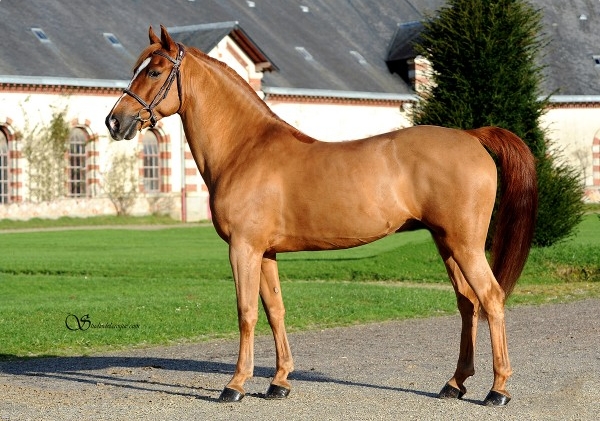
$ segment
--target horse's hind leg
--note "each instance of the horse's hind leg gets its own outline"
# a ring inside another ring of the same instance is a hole
[[[440,242],[436,239],[440,253],[444,261],[449,276],[452,282],[457,298],[458,308],[461,316],[462,324],[459,357],[454,375],[446,384],[439,393],[439,398],[460,398],[466,393],[466,389],[464,385],[465,380],[475,374],[474,361],[474,357],[476,342],[479,307],[479,302],[473,291],[466,281],[460,269],[454,260]]]
[[[289,344],[287,338],[284,322],[285,309],[284,307],[278,273],[277,263],[274,255],[263,257],[261,269],[260,294],[265,311],[274,336],[276,352],[276,372],[272,382],[266,394],[266,399],[280,399],[288,397],[291,387],[287,379],[289,373],[293,371],[293,361]]]
[[[486,314],[489,325],[492,349],[494,378],[494,382],[491,390],[484,402],[485,405],[505,405],[510,399],[510,395],[505,388],[506,382],[512,372],[508,355],[505,326],[504,311],[505,294],[496,280],[486,259],[483,247],[479,248],[464,246],[456,246],[452,248],[452,255],[465,279],[479,301],[482,309]]]

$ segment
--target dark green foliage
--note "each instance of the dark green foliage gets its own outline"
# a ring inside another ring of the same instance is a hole
[[[583,203],[581,199],[584,193],[579,175],[571,168],[565,165],[554,164],[548,159],[538,163],[537,170],[538,176],[539,194],[541,198],[538,209],[538,218],[534,240],[535,244],[539,246],[549,246],[560,240],[573,235],[573,228],[581,222],[583,215]]]
[[[543,35],[542,13],[523,0],[449,0],[436,16],[424,23],[424,33],[415,50],[432,64],[431,85],[420,94],[421,98],[412,115],[414,124],[429,124],[466,129],[488,126],[498,126],[511,130],[525,141],[538,161],[539,209],[534,245],[547,246],[568,236],[581,219],[583,209],[581,184],[574,170],[558,162],[549,150],[550,146],[538,122],[548,104],[548,97],[543,97],[540,87],[544,79],[542,66],[538,62],[548,41]]]

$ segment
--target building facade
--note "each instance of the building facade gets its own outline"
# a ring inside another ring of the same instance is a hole
[[[423,18],[425,12],[443,4],[443,0],[419,1],[417,11],[410,2],[383,1],[359,14],[341,0],[307,2],[302,8],[295,2],[283,1],[265,8],[261,2],[241,2],[175,1],[177,7],[167,8],[159,0],[149,0],[147,15],[141,16],[135,5],[125,4],[119,15],[106,16],[109,0],[101,0],[91,5],[82,0],[74,1],[70,8],[80,8],[97,24],[84,26],[72,23],[72,10],[58,0],[48,0],[45,16],[34,2],[26,0],[16,5],[0,3],[0,18],[7,24],[0,31],[2,38],[19,46],[20,55],[3,43],[0,67],[0,218],[20,219],[113,214],[118,211],[109,193],[111,171],[120,156],[131,156],[130,170],[122,184],[137,191],[137,198],[129,209],[132,214],[164,213],[188,221],[209,219],[208,193],[187,146],[178,115],[169,117],[130,141],[113,142],[103,121],[129,81],[131,65],[147,42],[144,32],[148,22],[165,19],[171,35],[182,43],[196,47],[227,64],[243,77],[278,116],[303,132],[323,141],[341,141],[362,138],[411,125],[408,113],[416,98],[415,91],[426,78],[425,65],[406,48],[416,33],[414,21]],[[600,202],[600,61],[587,52],[568,70],[582,75],[558,90],[542,122],[560,155],[581,172],[588,201]],[[31,163],[32,141],[50,125],[58,112],[67,123],[69,133],[64,152],[64,168],[58,178],[58,195],[50,201],[37,194],[42,185]],[[593,37],[588,40],[593,17],[600,17],[600,6],[590,6],[582,1],[570,6],[557,1],[543,4],[547,11],[547,25],[558,37],[560,29],[576,28],[568,32],[593,50]],[[561,7],[589,7],[571,22]],[[49,22],[47,33],[34,22]],[[336,19],[354,30],[340,29]],[[91,32],[94,27],[106,25],[106,30]],[[563,31],[564,45],[572,42]],[[555,53],[566,54],[560,43]],[[551,73],[549,80],[564,80]],[[55,20],[45,19],[49,12]]]

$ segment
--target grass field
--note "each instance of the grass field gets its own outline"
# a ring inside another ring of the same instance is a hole
[[[109,229],[85,229],[58,231],[0,233],[0,357],[85,354],[102,350],[233,336],[237,334],[235,294],[225,245],[210,226],[180,227],[159,230]],[[299,253],[278,256],[289,331],[413,317],[456,313],[455,300],[442,263],[426,231],[418,231],[389,237],[367,246],[344,251]],[[594,214],[586,216],[576,236],[550,248],[533,250],[521,280],[508,305],[566,300],[600,295],[600,219]],[[85,221],[34,222],[36,228],[81,224]],[[262,313],[257,332],[269,332]],[[168,220],[148,219],[144,224],[165,224]],[[15,225],[5,222],[0,229],[14,229]],[[104,219],[99,225],[116,223]],[[15,228],[29,228],[26,222]]]

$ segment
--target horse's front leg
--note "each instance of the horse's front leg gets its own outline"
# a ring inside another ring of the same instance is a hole
[[[287,338],[284,322],[285,311],[278,273],[277,263],[274,255],[262,258],[260,290],[260,294],[267,317],[273,333],[276,351],[276,372],[272,382],[266,394],[266,399],[281,399],[286,397],[290,394],[291,387],[287,379],[289,373],[293,371],[293,361],[289,344]]]
[[[231,380],[224,389],[220,396],[219,400],[223,402],[234,402],[239,401],[244,397],[245,393],[243,386],[246,380],[252,377],[254,368],[254,332],[258,317],[258,301],[261,266],[261,253],[256,251],[248,244],[230,244],[230,259],[236,288],[239,330],[240,334],[240,341],[239,354],[235,372]]]

